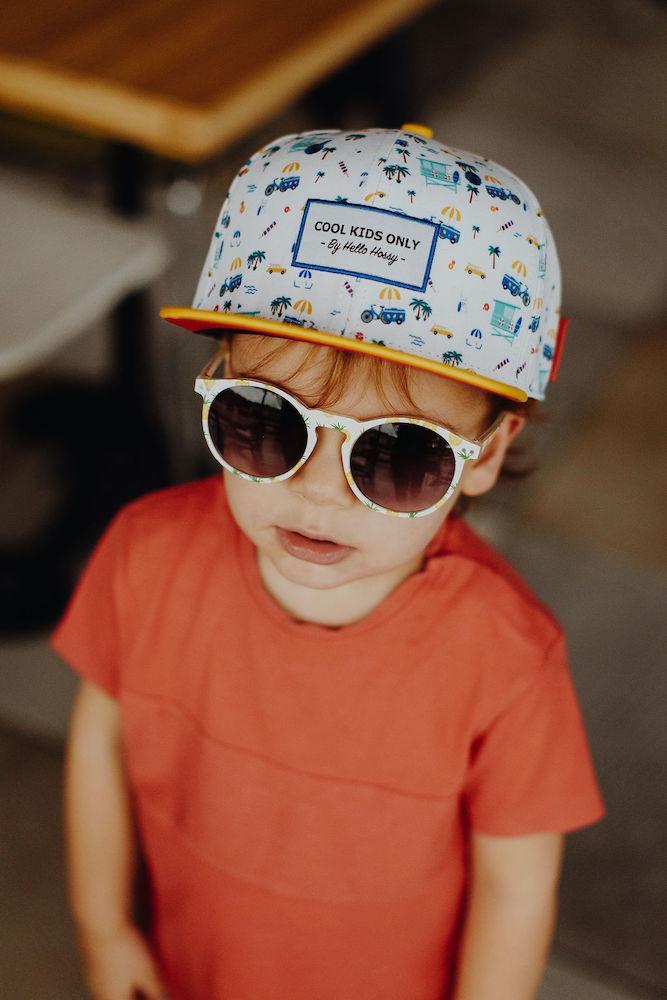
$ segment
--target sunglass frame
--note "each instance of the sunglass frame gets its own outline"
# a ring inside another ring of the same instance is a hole
[[[268,381],[243,378],[215,378],[215,373],[228,357],[228,348],[224,345],[204,366],[195,380],[194,389],[202,398],[202,426],[205,439],[212,455],[229,472],[248,481],[259,483],[276,483],[291,478],[309,458],[317,443],[317,427],[339,430],[344,435],[341,444],[341,456],[345,477],[352,492],[363,505],[374,511],[394,517],[415,518],[433,513],[446,503],[455,491],[467,462],[478,458],[491,441],[504,419],[505,413],[501,413],[490,428],[480,438],[468,440],[446,427],[423,419],[393,414],[360,421],[345,415],[306,406],[299,398]],[[395,511],[379,505],[364,495],[354,480],[351,469],[350,458],[354,444],[365,431],[386,423],[410,423],[431,429],[447,441],[455,457],[454,475],[446,492],[434,505],[418,511]],[[304,420],[307,433],[306,449],[300,460],[287,472],[275,477],[256,477],[240,471],[227,463],[217,450],[210,434],[208,423],[209,411],[214,400],[224,389],[238,385],[254,386],[272,391],[292,404]]]

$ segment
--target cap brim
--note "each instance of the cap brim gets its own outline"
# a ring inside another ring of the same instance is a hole
[[[232,314],[181,307],[163,307],[158,314],[170,323],[195,333],[213,333],[227,331],[258,333],[275,336],[297,341],[323,345],[364,354],[405,365],[483,389],[516,401],[525,402],[529,395],[524,391],[478,374],[468,369],[461,369],[426,358],[422,358],[382,345],[364,341],[351,340],[340,335],[246,314]]]

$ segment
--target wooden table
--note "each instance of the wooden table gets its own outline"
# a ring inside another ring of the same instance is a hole
[[[348,95],[363,92],[364,104],[381,108],[378,124],[397,127],[404,119],[409,61],[398,30],[435,2],[431,0],[44,0],[26,6],[25,0],[5,0],[0,19],[0,110],[102,139],[109,147],[110,203],[118,214],[135,217],[146,212],[146,163],[151,154],[194,165],[213,159],[247,137],[354,58],[391,35],[391,51],[378,50],[346,83]],[[148,312],[146,296],[139,292],[127,296],[114,310],[115,374],[94,413],[84,385],[79,403],[74,389],[67,387],[68,406],[86,413],[86,422],[98,428],[98,470],[91,474],[89,452],[79,461],[80,442],[72,441],[70,466],[75,469],[70,499],[31,550],[46,553],[43,563],[57,566],[72,554],[73,534],[97,533],[99,525],[87,522],[87,513],[96,503],[90,487],[99,479],[106,484],[120,477],[103,448],[117,441],[121,420],[132,425],[132,448],[126,461],[129,494],[114,493],[115,505],[167,483],[167,450],[157,414],[147,347]],[[318,121],[319,127],[335,125],[335,120]]]
[[[197,163],[212,157],[274,116],[319,81],[432,5],[434,0],[134,0],[44,0],[28,11],[23,0],[5,0],[0,26],[0,108],[186,162]],[[400,64],[391,67],[392,73],[406,72]]]
[[[0,109],[107,140],[109,151],[109,205],[122,216],[138,216],[145,211],[147,153],[196,165],[219,155],[382,38],[392,35],[393,51],[379,56],[390,64],[379,73],[367,70],[354,76],[351,89],[364,87],[391,127],[411,117],[402,99],[409,75],[408,59],[404,59],[397,30],[435,3],[431,0],[42,0],[27,12],[24,0],[5,0],[0,21]],[[139,388],[147,382],[145,298],[139,293],[120,303],[116,310],[114,347],[117,373],[133,398],[147,400]]]

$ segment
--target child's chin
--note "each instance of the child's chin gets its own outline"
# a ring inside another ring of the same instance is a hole
[[[281,573],[296,583],[302,583],[317,589],[325,589],[356,579],[356,575],[350,573],[350,568],[344,564],[349,561],[349,556],[340,562],[331,564],[320,564],[295,557],[283,552],[280,556],[279,568]]]

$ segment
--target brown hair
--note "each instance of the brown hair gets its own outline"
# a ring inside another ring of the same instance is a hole
[[[403,400],[413,408],[417,408],[410,391],[410,366],[399,364],[382,365],[372,356],[342,349],[330,352],[330,364],[318,380],[318,407],[325,408],[336,402],[341,395],[340,388],[355,375],[362,374],[372,378],[373,385],[379,396],[387,406],[392,406],[385,391],[385,380],[387,371],[393,385]],[[538,400],[530,399],[522,403],[484,390],[488,403],[488,427],[492,424],[502,411],[515,412],[524,415],[529,423],[538,423],[545,419]],[[500,474],[501,478],[514,479],[523,478],[536,470],[537,462],[528,459],[526,446],[515,441],[510,445]],[[270,344],[275,338],[264,334],[262,339],[271,345],[261,360],[258,367],[281,355],[289,347],[289,341],[282,340],[275,344]],[[461,514],[470,506],[470,498],[460,493],[453,514]],[[299,367],[305,366],[313,359],[321,345],[309,344],[307,352]],[[221,339],[227,339],[230,349],[234,336],[240,335],[224,333]]]

